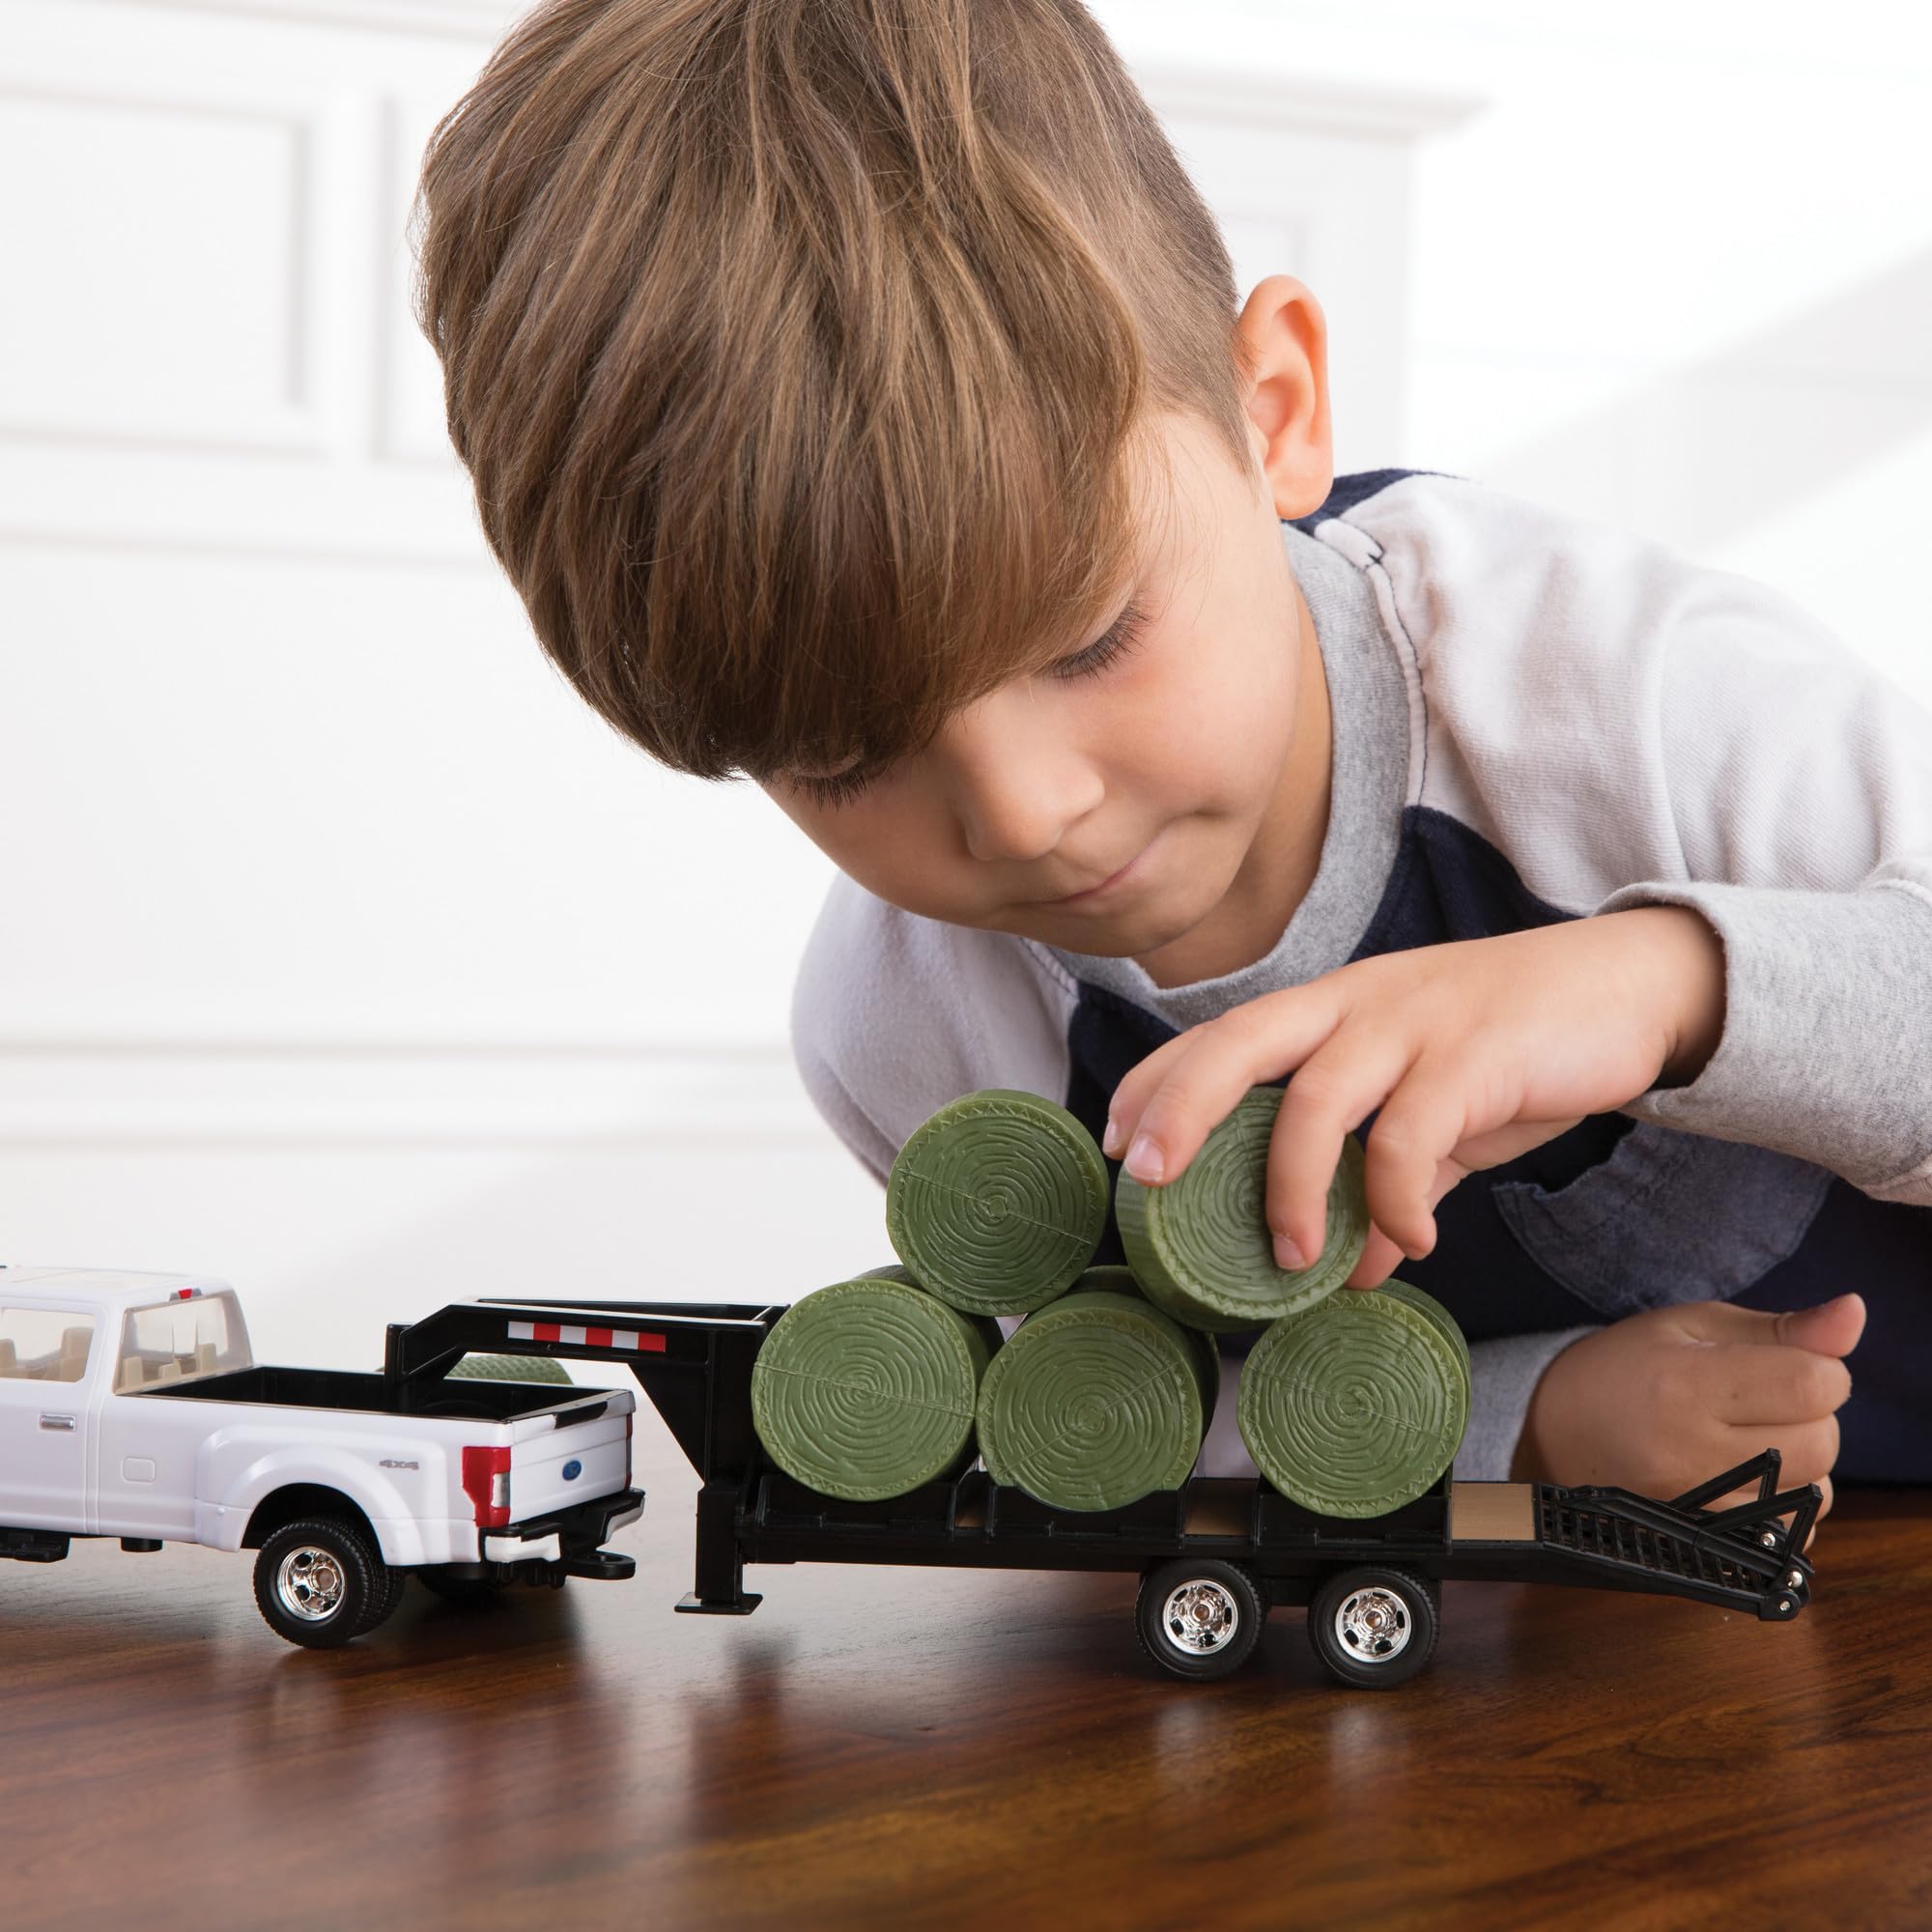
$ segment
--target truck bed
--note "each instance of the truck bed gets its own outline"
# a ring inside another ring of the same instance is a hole
[[[590,1421],[610,1405],[608,1391],[564,1389],[554,1383],[474,1379],[394,1382],[382,1374],[258,1365],[243,1370],[164,1384],[128,1393],[125,1400],[222,1402],[398,1416],[470,1418],[497,1421],[518,1420],[549,1410],[570,1408],[570,1422]]]

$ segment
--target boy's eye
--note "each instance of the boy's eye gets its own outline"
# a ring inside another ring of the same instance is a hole
[[[1047,674],[1057,679],[1066,680],[1097,674],[1139,643],[1144,614],[1138,603],[1131,600],[1104,634],[1090,646],[1048,667]],[[856,772],[815,776],[790,774],[787,781],[820,809],[834,809],[861,795],[873,782],[876,775]]]
[[[869,776],[854,773],[820,777],[796,777],[790,781],[821,809],[831,809],[847,802],[864,791],[872,781]]]
[[[1070,657],[1061,660],[1050,668],[1049,674],[1057,678],[1066,679],[1096,674],[1131,649],[1140,639],[1143,614],[1138,603],[1130,601],[1107,631],[1095,642]]]

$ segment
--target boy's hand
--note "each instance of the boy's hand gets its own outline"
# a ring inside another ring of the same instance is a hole
[[[1574,1343],[1550,1362],[1532,1396],[1511,1473],[1514,1479],[1612,1485],[1666,1500],[1772,1445],[1782,1453],[1781,1489],[1817,1481],[1825,1491],[1824,1515],[1833,1499],[1830,1474],[1840,1445],[1835,1412],[1850,1394],[1851,1377],[1842,1360],[1860,1339],[1866,1316],[1861,1296],[1850,1293],[1816,1307],[1776,1315],[1711,1301],[1656,1309],[1621,1320]]]
[[[1501,1163],[1659,1083],[1687,1084],[1713,1052],[1723,1025],[1723,953],[1716,929],[1689,907],[1644,906],[1529,930],[1369,956],[1302,984],[1254,999],[1164,1043],[1128,1072],[1116,1090],[1103,1150],[1149,1185],[1176,1180],[1248,1087],[1292,1073],[1270,1141],[1265,1207],[1282,1267],[1300,1269],[1324,1246],[1326,1196],[1345,1135],[1379,1108],[1364,1148],[1371,1235],[1349,1287],[1378,1286],[1406,1256],[1420,1259],[1435,1245],[1435,1205],[1466,1173]]]

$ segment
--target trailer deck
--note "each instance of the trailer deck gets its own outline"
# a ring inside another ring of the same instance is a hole
[[[632,1371],[698,1473],[696,1579],[679,1611],[748,1615],[763,1598],[744,1589],[744,1565],[817,1562],[1141,1572],[1140,1634],[1158,1662],[1185,1677],[1216,1676],[1244,1660],[1270,1606],[1307,1605],[1318,1655],[1346,1682],[1378,1686],[1413,1674],[1433,1647],[1442,1580],[1542,1582],[1685,1597],[1779,1623],[1797,1616],[1808,1601],[1813,1570],[1802,1551],[1823,1498],[1816,1485],[1778,1490],[1779,1452],[1773,1448],[1666,1502],[1614,1488],[1458,1481],[1448,1472],[1424,1496],[1379,1518],[1341,1520],[1307,1511],[1259,1478],[1197,1478],[1114,1512],[1059,1511],[977,1470],[882,1502],[842,1502],[798,1484],[764,1458],[751,1422],[751,1367],[784,1305],[495,1300],[453,1304],[416,1324],[391,1327],[384,1375],[402,1382],[440,1378],[468,1351],[610,1360]],[[1748,1501],[1719,1510],[1715,1499],[1754,1485]]]

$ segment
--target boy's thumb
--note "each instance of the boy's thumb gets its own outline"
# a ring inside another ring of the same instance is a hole
[[[1781,1312],[1774,1318],[1775,1340],[1839,1358],[1851,1352],[1861,1338],[1866,1321],[1866,1310],[1861,1296],[1853,1292],[1806,1308]]]

